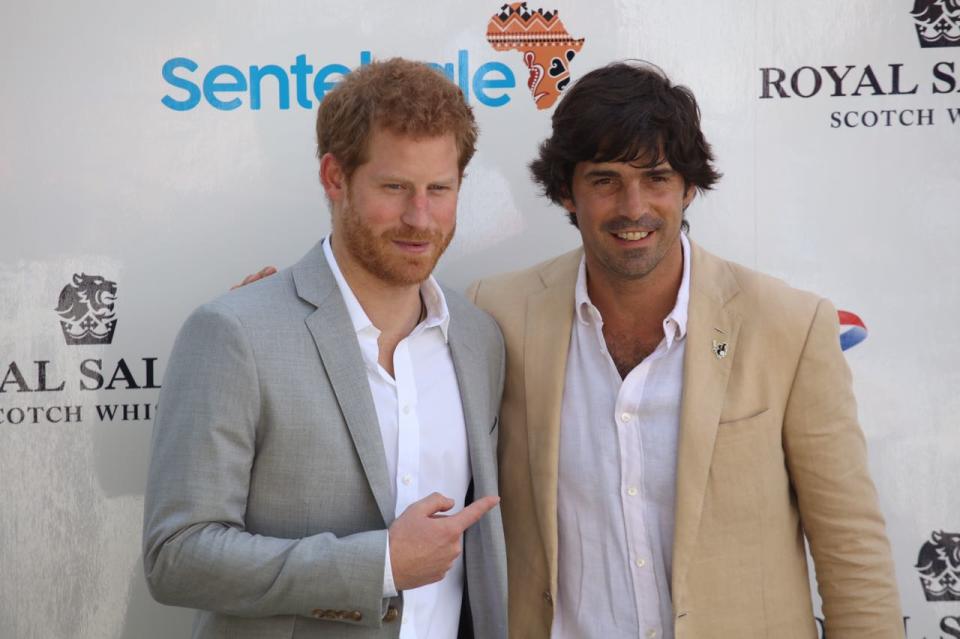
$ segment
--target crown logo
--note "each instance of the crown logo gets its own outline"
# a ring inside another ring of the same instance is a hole
[[[960,533],[949,533],[942,531],[934,531],[931,536],[931,540],[924,543],[920,550],[916,567],[920,575],[920,580],[927,601],[960,601]]]
[[[946,47],[960,46],[960,0],[915,0],[911,14],[914,18],[919,41],[922,48]]]
[[[84,345],[111,344],[117,322],[114,310],[117,287],[116,283],[97,275],[87,275],[82,273],[73,275],[72,281],[62,289],[56,311],[59,315],[64,338],[67,345]]]

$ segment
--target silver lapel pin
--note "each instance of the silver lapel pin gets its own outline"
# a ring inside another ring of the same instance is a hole
[[[719,361],[726,357],[727,353],[727,342],[718,342],[717,340],[713,340],[713,351]]]

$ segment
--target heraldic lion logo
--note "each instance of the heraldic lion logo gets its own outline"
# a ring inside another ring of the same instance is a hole
[[[925,542],[920,550],[916,567],[921,576],[920,579],[927,601],[960,601],[960,533],[952,533],[941,531],[936,531],[932,533],[930,541]]]
[[[73,275],[72,282],[62,289],[56,311],[60,316],[64,339],[68,345],[111,344],[117,321],[114,310],[117,288],[117,284],[98,275],[87,275],[82,273]]]

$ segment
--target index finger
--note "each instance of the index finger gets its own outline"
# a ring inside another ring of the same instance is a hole
[[[447,519],[454,523],[463,531],[470,527],[480,520],[485,514],[500,502],[500,496],[486,496],[476,500],[467,506],[457,514],[449,516]]]

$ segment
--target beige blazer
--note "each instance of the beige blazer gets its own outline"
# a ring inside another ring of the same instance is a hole
[[[688,330],[686,339],[677,476],[676,520],[671,585],[676,639],[737,638],[809,639],[817,636],[804,549],[804,533],[813,553],[829,639],[903,637],[903,627],[889,545],[867,464],[864,438],[858,424],[850,373],[839,347],[836,311],[828,301],[719,258],[693,244]],[[506,340],[507,369],[499,438],[500,484],[508,558],[510,636],[517,639],[549,639],[557,588],[557,500],[560,412],[574,308],[574,288],[582,250],[577,250],[527,270],[476,282],[467,296],[497,319]]]

